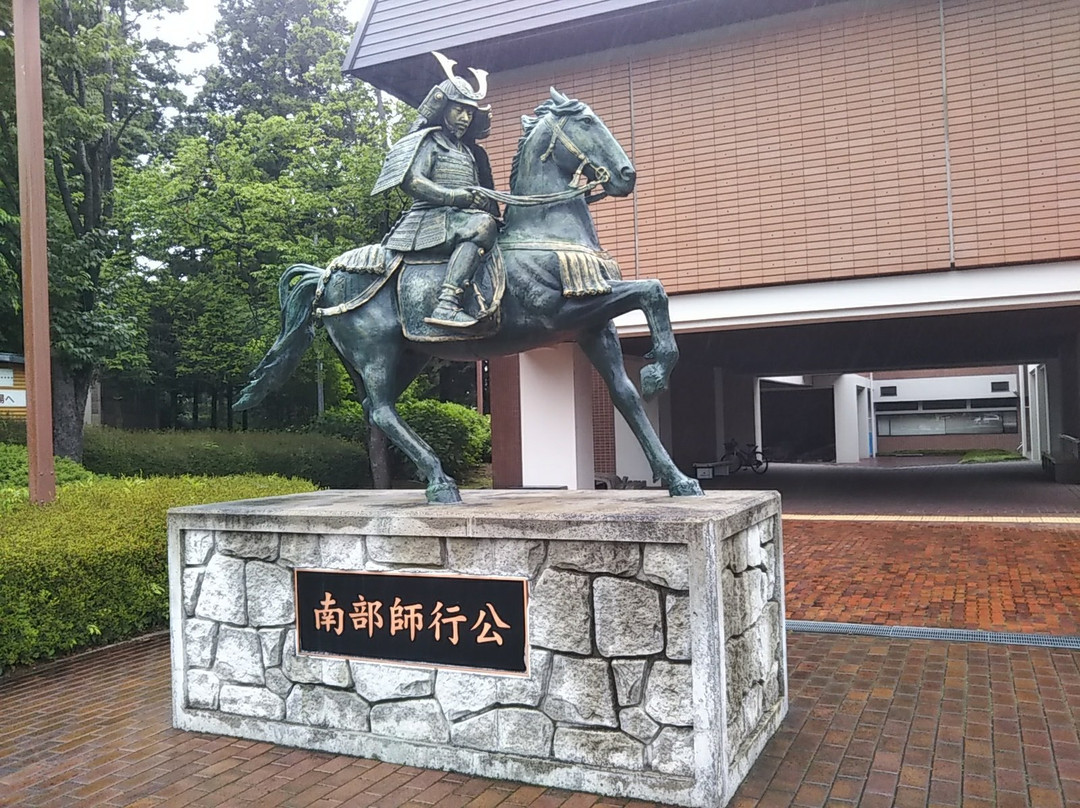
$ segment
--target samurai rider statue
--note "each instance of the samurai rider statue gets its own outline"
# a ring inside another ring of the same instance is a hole
[[[423,320],[430,324],[467,329],[478,321],[462,310],[462,294],[487,253],[494,246],[498,233],[499,204],[467,189],[471,186],[494,187],[488,154],[475,142],[487,136],[490,130],[490,105],[480,106],[487,91],[487,71],[470,68],[477,81],[477,89],[453,73],[455,62],[435,53],[448,78],[431,89],[418,109],[419,118],[408,134],[392,145],[371,194],[400,186],[415,202],[399,220],[383,242],[385,248],[406,253],[423,251],[436,256],[448,256],[447,271],[432,313]]]

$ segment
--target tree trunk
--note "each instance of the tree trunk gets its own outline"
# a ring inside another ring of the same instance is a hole
[[[373,480],[373,488],[378,489],[389,489],[391,485],[389,450],[389,442],[385,434],[372,424],[369,428],[369,438],[368,442],[369,456]]]
[[[226,387],[226,397],[227,397],[225,409],[226,415],[226,427],[229,432],[233,431],[234,425],[234,415],[232,405],[234,394],[234,390],[232,384]]]
[[[177,429],[180,427],[181,403],[181,395],[179,390],[173,390],[171,394],[172,407],[171,414],[171,429]]]
[[[218,389],[215,385],[211,392],[210,405],[210,418],[211,420],[210,427],[213,431],[218,429],[218,406],[219,404]]]
[[[192,390],[192,429],[199,430],[199,402],[200,392],[198,383],[193,383]]]
[[[51,364],[54,454],[78,462],[82,461],[84,417],[87,399],[93,375],[91,370],[71,371],[54,359]]]

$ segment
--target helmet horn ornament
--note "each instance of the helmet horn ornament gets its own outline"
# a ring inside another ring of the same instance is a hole
[[[457,62],[434,50],[432,54],[438,60],[448,79],[452,82],[455,88],[472,101],[480,101],[485,97],[487,90],[487,83],[488,71],[480,69],[468,68],[477,81],[477,89],[474,90],[468,81],[454,74],[454,68]]]

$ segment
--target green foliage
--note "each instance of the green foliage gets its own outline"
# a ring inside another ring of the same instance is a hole
[[[471,470],[490,460],[491,434],[489,418],[463,405],[429,399],[414,399],[408,392],[398,404],[398,410],[402,417],[438,455],[446,471],[454,477],[464,476]],[[309,431],[350,441],[367,444],[368,425],[361,405],[355,402],[346,402],[327,411],[310,424]],[[413,476],[416,472],[412,463],[399,452],[395,466],[395,476]]]
[[[323,436],[308,434],[210,431],[164,432],[127,431],[103,428],[87,430],[84,451],[84,463],[91,471],[112,476],[164,476],[197,475],[220,476],[250,473],[286,475],[306,479],[319,486],[329,488],[358,488],[371,486],[365,447]]]
[[[235,476],[218,478],[101,479],[60,487],[56,503],[46,506],[16,505],[0,515],[0,668],[51,656],[84,646],[113,642],[165,624],[168,616],[166,538],[166,512],[171,507],[311,491],[310,483],[277,477]]]
[[[363,407],[356,401],[345,401],[337,406],[326,410],[313,421],[309,427],[310,432],[333,437],[367,445],[368,439],[368,424],[363,411]]]
[[[25,445],[17,445],[0,443],[0,488],[15,487],[24,487],[28,485],[28,454]],[[94,475],[79,464],[65,458],[57,457],[55,461],[55,472],[57,485],[92,479]]]
[[[342,12],[342,5],[334,0],[222,0],[219,5],[220,16],[210,40],[218,47],[219,61],[205,72],[205,83],[197,103],[220,113],[242,109],[283,116],[302,111],[311,100],[324,97],[343,83],[340,70],[350,27]]]
[[[0,443],[6,443],[17,444],[25,446],[27,442],[26,421],[20,418],[0,417]]]
[[[426,399],[399,402],[398,408],[403,418],[431,447],[442,462],[444,469],[453,476],[460,476],[490,459],[491,431],[489,418],[463,405]]]

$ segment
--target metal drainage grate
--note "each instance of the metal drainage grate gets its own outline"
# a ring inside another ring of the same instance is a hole
[[[1080,650],[1080,636],[1065,635],[1061,636],[972,630],[903,626],[893,626],[796,620],[786,620],[786,627],[793,632],[836,634],[962,642],[973,642]]]

